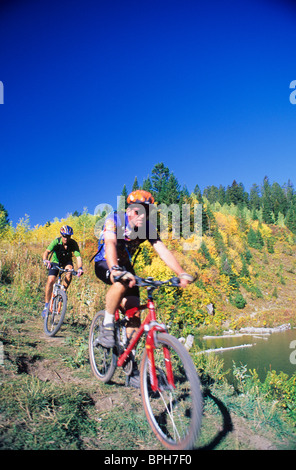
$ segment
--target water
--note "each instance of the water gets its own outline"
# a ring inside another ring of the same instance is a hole
[[[291,376],[296,370],[295,358],[296,354],[295,352],[296,348],[290,348],[291,342],[296,340],[296,329],[292,329],[276,333],[272,333],[267,336],[244,335],[239,337],[221,337],[197,340],[198,344],[203,350],[207,349],[211,349],[231,347],[248,344],[252,344],[252,347],[216,352],[224,361],[224,370],[233,369],[233,360],[237,366],[246,364],[248,369],[256,369],[261,381],[265,380],[267,371],[274,370],[278,373],[281,371]]]

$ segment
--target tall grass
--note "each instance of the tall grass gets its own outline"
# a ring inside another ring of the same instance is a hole
[[[11,245],[2,241],[0,248],[0,306],[36,315],[40,314],[43,307],[45,288],[47,277],[47,272],[42,261],[42,254],[45,248],[41,244],[23,245]],[[79,278],[73,276],[71,285],[67,292],[68,300],[67,319],[73,323],[86,324],[92,319],[96,311],[104,308],[106,288],[104,284],[95,278],[93,264],[89,264],[86,258],[84,263],[85,275]]]

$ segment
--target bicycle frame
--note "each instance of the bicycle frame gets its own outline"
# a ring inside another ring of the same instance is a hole
[[[55,294],[57,286],[60,290],[62,288],[61,279],[63,274],[69,272],[73,275],[77,275],[76,271],[72,270],[66,270],[59,267],[58,266],[59,271],[58,278],[55,282],[53,286],[52,292],[50,300],[50,305],[49,310],[52,311],[53,303],[53,301]],[[60,302],[58,308],[58,313],[60,313],[60,308],[61,310]]]
[[[150,310],[148,314],[134,337],[128,345],[126,349],[119,357],[117,363],[119,367],[123,366],[126,360],[144,333],[148,331],[145,345],[147,353],[150,373],[151,387],[154,392],[158,390],[158,382],[156,372],[154,357],[154,352],[156,341],[155,335],[156,331],[165,333],[166,331],[165,325],[157,323],[155,306],[150,294],[148,292],[148,300],[147,304],[134,308],[129,309],[125,312],[125,316],[129,318],[133,317],[137,311],[146,309]],[[175,388],[170,358],[170,354],[168,348],[164,348],[164,352],[166,367],[167,378],[169,385]],[[119,309],[115,314],[115,320],[119,320]]]

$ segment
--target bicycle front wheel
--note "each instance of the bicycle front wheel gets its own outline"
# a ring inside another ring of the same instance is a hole
[[[46,334],[51,337],[55,336],[61,327],[64,320],[65,315],[67,306],[67,295],[61,288],[53,298],[49,305],[45,315],[44,324],[44,330]]]
[[[159,333],[157,336],[156,348],[154,350],[154,355],[156,374],[158,382],[158,390],[154,392],[151,387],[150,382],[150,370],[148,356],[145,348],[141,364],[140,378],[142,398],[145,412],[148,421],[153,431],[164,447],[173,450],[193,449],[195,443],[201,427],[202,409],[202,398],[200,382],[195,367],[189,354],[182,344],[175,338],[166,333]],[[170,385],[167,378],[167,369],[166,364],[168,356],[168,351],[170,357],[174,386]]]
[[[91,369],[96,378],[103,382],[109,382],[113,376],[116,368],[117,362],[117,356],[115,352],[116,348],[106,348],[99,344],[97,340],[99,334],[102,328],[105,314],[105,311],[98,311],[95,315],[92,321],[90,329],[89,338],[89,357],[90,361]]]

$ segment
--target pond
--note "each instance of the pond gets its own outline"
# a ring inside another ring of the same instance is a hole
[[[247,369],[256,369],[261,381],[265,380],[268,371],[274,370],[278,373],[281,371],[291,376],[296,370],[295,357],[296,359],[296,329],[291,329],[280,332],[274,332],[270,334],[244,334],[240,336],[210,337],[200,338],[196,340],[199,347],[203,350],[216,349],[215,354],[224,359],[224,370],[233,369],[233,360],[237,366],[242,365],[247,365]],[[236,349],[220,350],[216,348],[234,348]],[[294,345],[290,344],[295,341]]]

